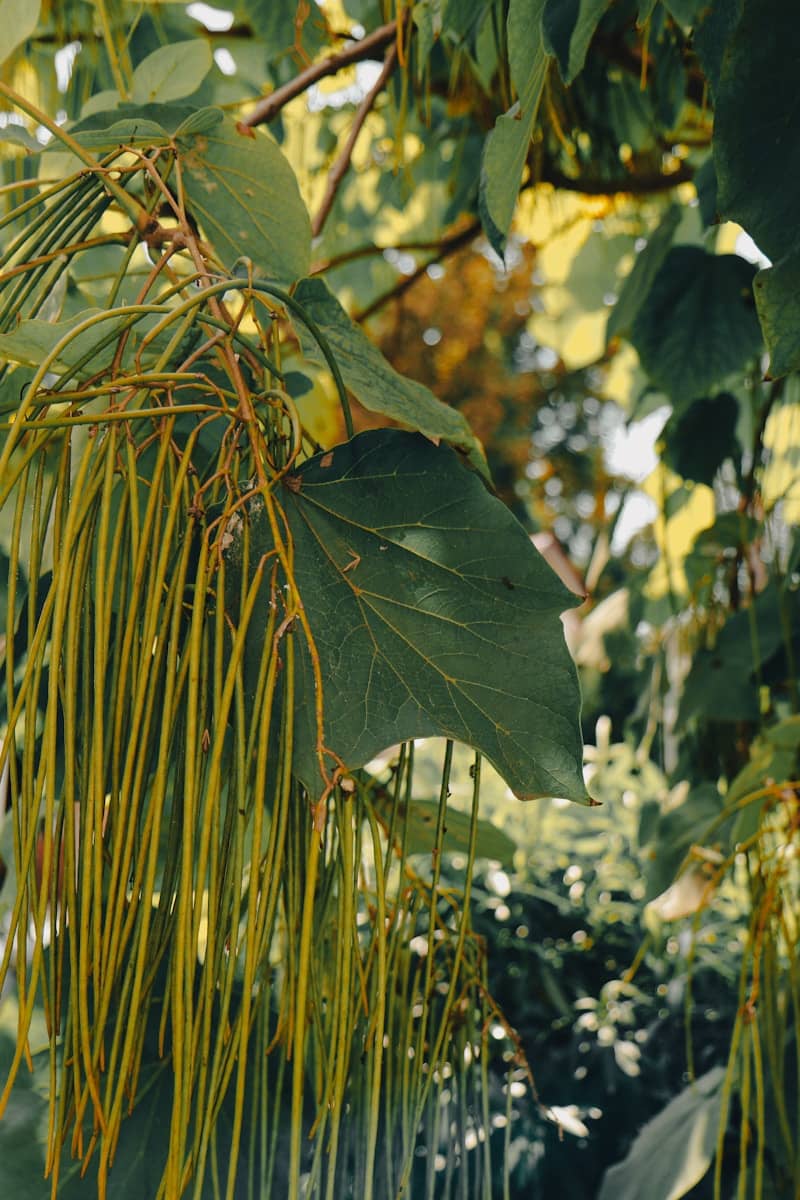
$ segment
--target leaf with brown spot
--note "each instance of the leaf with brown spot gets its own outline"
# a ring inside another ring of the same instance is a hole
[[[307,272],[310,259],[310,222],[293,170],[272,136],[262,131],[249,130],[245,138],[232,117],[224,116],[213,130],[196,131],[186,122],[174,135],[187,206],[224,267],[229,269],[245,254],[253,263],[255,273],[281,284],[288,285]]]

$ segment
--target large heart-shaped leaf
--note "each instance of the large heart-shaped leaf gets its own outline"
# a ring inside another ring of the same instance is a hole
[[[709,391],[761,350],[762,338],[752,293],[753,266],[737,255],[713,255],[696,246],[682,245],[670,250],[658,271],[647,298],[633,321],[630,338],[653,382],[680,406]]]
[[[308,272],[311,236],[309,219],[293,170],[274,139],[265,132],[242,127],[226,116],[212,131],[200,130],[187,122],[176,133],[181,176],[188,205],[223,264],[230,270],[238,258],[247,257],[254,263],[255,272],[282,283],[290,283]]]
[[[325,744],[351,768],[361,766],[391,744],[410,738],[435,735],[451,737],[481,750],[521,798],[555,795],[586,802],[578,718],[580,700],[577,676],[564,641],[560,613],[577,602],[541,557],[518,522],[449,448],[435,446],[419,435],[393,430],[370,431],[304,464],[286,487],[283,504],[294,546],[294,573],[322,668]],[[300,669],[296,685],[295,768],[312,791],[318,791],[314,678],[304,637],[294,632]],[[273,548],[268,524],[260,500],[251,506],[250,544],[257,557]],[[241,520],[231,522],[227,554],[232,568],[241,557]],[[255,621],[253,628],[265,628],[271,593],[264,585],[264,622]]]

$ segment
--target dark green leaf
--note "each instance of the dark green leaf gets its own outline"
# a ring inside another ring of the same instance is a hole
[[[778,265],[760,275],[756,290],[759,314],[771,356],[770,373],[776,378],[800,366],[800,338],[798,334],[798,295],[800,242],[796,219],[800,197],[800,174],[796,165],[800,156],[800,126],[795,67],[800,56],[800,25],[793,10],[777,0],[743,0],[740,17],[721,62],[715,117],[714,151],[719,187],[718,205],[722,216],[742,225],[764,253]]]
[[[721,1087],[725,1074],[724,1068],[717,1066],[682,1091],[651,1121],[641,1130],[625,1160],[610,1169],[604,1176],[598,1200],[644,1200],[644,1196],[666,1200],[678,1200],[689,1193],[708,1171],[715,1152],[722,1101]]]
[[[176,135],[181,175],[188,205],[222,263],[230,270],[238,258],[247,257],[253,262],[256,273],[279,282],[290,283],[307,272],[310,256],[310,221],[292,169],[274,139],[263,131],[241,130],[227,115],[213,130],[198,130],[196,126],[183,125]]]
[[[662,432],[662,438],[665,444],[663,460],[684,479],[712,485],[717,470],[727,458],[737,458],[741,449],[735,433],[740,409],[735,397],[726,392],[716,396],[693,401],[687,410],[673,414]]]
[[[585,802],[578,723],[579,691],[575,669],[566,648],[559,613],[577,601],[544,562],[517,521],[447,447],[437,447],[417,434],[385,430],[368,432],[303,465],[285,495],[284,506],[294,545],[294,572],[321,664],[325,707],[325,744],[351,768],[361,766],[390,745],[416,736],[449,736],[482,751],[521,798],[556,795]],[[315,752],[314,681],[303,637],[295,633],[300,666],[295,727],[296,771],[315,793],[319,791]],[[268,553],[272,542],[264,511],[253,507],[251,541],[258,552]],[[235,571],[240,540],[233,529],[229,560]]]
[[[505,114],[499,117],[485,144],[481,167],[479,206],[483,227],[492,246],[499,255],[503,255],[546,77],[549,57],[545,48],[540,22],[546,0],[511,0],[507,25],[511,75],[518,97],[517,103]]]
[[[687,27],[693,26],[706,4],[706,0],[663,0],[664,5],[675,21],[682,26]]]
[[[347,387],[365,408],[382,414],[432,438],[440,438],[462,449],[477,468],[485,474],[487,470],[483,450],[464,416],[457,410],[440,402],[426,386],[396,373],[378,349],[351,319],[321,278],[302,279],[295,290],[295,298],[328,341]],[[302,323],[298,322],[298,331],[304,353],[313,361],[325,364],[325,359],[315,339]]]
[[[709,157],[696,173],[694,179],[702,221],[705,227],[709,227],[717,222],[717,183],[713,157]]]
[[[728,45],[722,64],[715,112],[714,151],[719,190],[720,215],[742,225],[766,255],[776,262],[798,243],[797,214],[800,203],[800,96],[797,89],[797,64],[800,59],[800,22],[793,7],[782,0],[744,0],[742,17]]]
[[[698,14],[692,37],[693,48],[699,60],[710,86],[712,97],[716,98],[719,86],[721,69],[728,43],[739,19],[741,8],[741,0],[729,0],[725,3],[705,3]]]
[[[658,226],[639,253],[629,274],[624,281],[617,301],[609,317],[606,334],[607,343],[616,336],[628,334],[638,313],[648,296],[658,273],[671,247],[674,235],[682,216],[680,206],[671,205]]]
[[[800,368],[800,250],[794,250],[770,268],[758,272],[753,285],[757,309],[767,346],[770,352],[769,377],[778,378]]]
[[[609,4],[609,0],[546,0],[542,18],[542,25],[546,47],[556,58],[561,76],[565,83],[570,84],[582,70],[590,43],[598,24]]]
[[[213,61],[209,42],[196,38],[186,41],[180,41],[159,47],[138,64],[133,75],[131,94],[134,102],[142,105],[154,102],[166,103],[186,97],[195,92],[211,68]]]
[[[713,388],[760,351],[762,339],[752,294],[753,266],[737,255],[712,255],[695,246],[678,246],[669,251],[632,326],[630,339],[638,352],[643,366],[655,384],[678,404],[684,404]]]

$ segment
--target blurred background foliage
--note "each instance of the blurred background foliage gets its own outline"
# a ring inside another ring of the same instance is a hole
[[[464,414],[484,444],[496,487],[564,580],[587,599],[564,623],[582,677],[588,781],[602,808],[574,810],[556,798],[522,807],[489,771],[480,814],[508,839],[484,845],[473,887],[473,925],[485,948],[497,1052],[491,1122],[499,1197],[793,1197],[799,1186],[797,887],[800,612],[800,394],[796,294],[791,302],[800,182],[787,148],[798,144],[798,120],[787,110],[780,149],[768,145],[782,88],[795,89],[797,21],[777,0],[576,3],[430,0],[407,6],[361,0],[244,0],[229,9],[196,4],[45,0],[25,39],[6,59],[3,78],[37,107],[68,123],[134,101],[224,106],[242,120],[325,57],[380,33],[372,52],[310,82],[264,117],[293,166],[311,214],[319,212],[355,117],[364,121],[312,249],[314,265],[394,366]],[[531,64],[536,36],[547,46],[537,111],[518,177],[505,178],[490,158]],[[5,203],[17,202],[40,170],[45,131],[9,108],[0,131]],[[76,261],[46,320],[63,319],[98,303],[124,252],[111,244]],[[296,404],[309,431],[325,446],[345,436],[330,375],[292,361]],[[436,797],[441,748],[419,745],[415,783],[420,803]],[[154,50],[186,42],[169,78],[149,80],[138,68]],[[443,1154],[435,1194],[468,1196],[469,1171],[452,1175]],[[468,763],[458,758],[451,787],[453,811],[469,808]],[[388,46],[402,63],[362,113]],[[442,869],[457,884],[465,847],[446,847]],[[127,268],[131,287],[151,269],[143,246]],[[2,379],[5,399],[30,378],[20,366]],[[443,1093],[439,1140],[447,1141],[453,1096]],[[355,405],[357,428],[378,425],[378,417]],[[510,194],[514,220],[497,225]]]

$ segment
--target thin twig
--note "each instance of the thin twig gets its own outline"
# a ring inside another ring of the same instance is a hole
[[[254,126],[272,121],[286,104],[321,79],[336,73],[348,65],[373,57],[388,44],[396,41],[397,19],[384,25],[337,53],[305,69],[293,79],[258,102],[253,110],[242,122],[248,126]]]
[[[312,233],[315,238],[319,235],[331,210],[341,182],[349,167],[356,142],[367,117],[393,70],[397,60],[397,47],[393,43],[388,51],[381,71],[373,86],[361,102],[355,116],[345,144],[329,172],[325,193],[319,209],[312,222]]]
[[[421,278],[430,266],[456,252],[480,234],[482,225],[478,219],[439,242],[439,251],[389,290],[376,298],[364,310],[354,315],[354,320],[360,323],[365,321],[390,301],[399,298]]]

